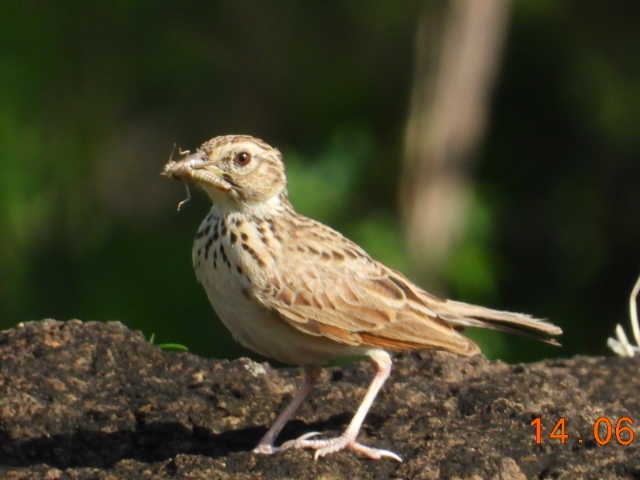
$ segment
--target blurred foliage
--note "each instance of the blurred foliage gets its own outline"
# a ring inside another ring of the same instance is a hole
[[[0,327],[44,317],[115,320],[213,357],[244,354],[217,321],[192,273],[190,255],[192,235],[208,207],[202,195],[176,215],[175,207],[183,188],[158,176],[175,143],[189,149],[211,136],[231,132],[256,134],[282,149],[288,162],[291,198],[301,212],[331,224],[392,266],[411,274],[395,204],[413,55],[414,32],[418,15],[442,2],[295,2],[191,2],[184,4],[143,0],[136,2],[41,4],[8,2],[0,31],[0,156]],[[564,350],[548,348],[530,341],[473,331],[490,355],[519,360],[576,353],[603,353],[614,323],[626,321],[626,298],[640,266],[639,165],[640,82],[638,4],[623,2],[516,0],[502,70],[495,90],[488,134],[476,162],[474,196],[464,237],[442,274],[444,292],[463,300],[529,312],[551,319],[565,327]]]

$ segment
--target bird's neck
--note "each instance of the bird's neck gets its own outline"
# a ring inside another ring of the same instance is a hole
[[[283,191],[264,201],[247,203],[225,202],[214,202],[212,210],[218,217],[236,216],[261,219],[272,218],[287,213],[295,213],[293,206],[291,204],[285,191]]]

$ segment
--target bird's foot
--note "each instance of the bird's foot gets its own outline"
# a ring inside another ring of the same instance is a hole
[[[253,453],[270,455],[278,452],[279,448],[271,444],[266,444],[260,443],[253,449]]]
[[[318,432],[309,432],[296,439],[288,441],[282,444],[277,450],[298,449],[311,449],[315,450],[314,457],[315,460],[329,454],[337,452],[344,449],[349,449],[355,451],[364,455],[371,459],[377,460],[386,457],[402,463],[401,457],[394,453],[388,450],[374,448],[356,442],[355,438],[351,438],[347,435],[326,439],[314,439],[310,438],[321,434]]]

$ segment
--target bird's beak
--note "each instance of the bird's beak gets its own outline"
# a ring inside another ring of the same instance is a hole
[[[196,184],[198,184],[203,187],[212,187],[224,191],[229,191],[232,186],[229,182],[224,179],[224,172],[216,166],[201,152],[196,152],[177,161],[170,160],[165,166],[161,174],[168,177]]]

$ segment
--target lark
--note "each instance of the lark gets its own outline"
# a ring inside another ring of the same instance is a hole
[[[255,453],[270,454],[289,449],[313,449],[315,459],[347,448],[373,459],[390,458],[401,462],[401,457],[390,451],[365,445],[356,440],[363,422],[376,396],[390,374],[392,362],[390,352],[421,349],[440,349],[468,356],[479,353],[479,346],[459,332],[465,327],[482,327],[529,335],[549,343],[557,343],[552,337],[562,334],[560,327],[528,315],[496,310],[437,297],[420,288],[399,272],[373,259],[365,250],[330,227],[297,213],[288,198],[286,173],[281,152],[262,141],[249,135],[228,135],[213,138],[177,161],[169,161],[163,170],[164,175],[198,186],[206,192],[213,205],[197,230],[192,252],[192,259],[195,272],[219,318],[237,341],[248,349],[280,362],[304,367],[305,381],[254,449]],[[335,438],[319,438],[319,432],[311,432],[278,446],[274,445],[278,435],[316,383],[321,367],[331,360],[363,356],[372,362],[375,373],[363,399],[344,432]]]

